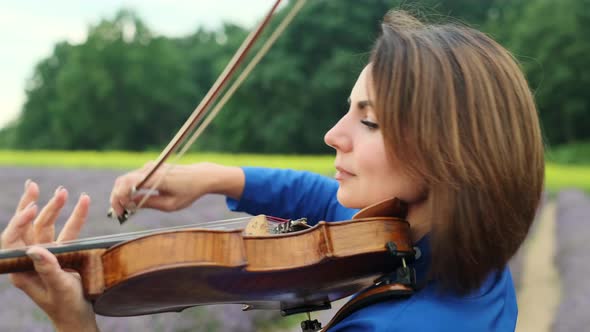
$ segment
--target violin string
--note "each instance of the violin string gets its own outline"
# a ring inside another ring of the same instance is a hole
[[[134,238],[143,235],[159,232],[182,229],[187,228],[192,228],[211,229],[215,227],[220,227],[232,225],[237,224],[243,224],[245,221],[250,219],[250,217],[240,217],[231,219],[208,222],[185,225],[174,226],[155,229],[124,233],[108,235],[99,236],[88,238],[63,242],[63,244],[82,244],[84,240],[110,240],[120,238]]]
[[[98,236],[81,239],[59,242],[60,243],[49,242],[51,243],[37,244],[18,248],[0,249],[0,253],[14,251],[25,250],[32,246],[40,246],[46,248],[50,248],[71,245],[84,245],[110,241],[114,241],[119,240],[123,241],[137,238],[141,236],[161,232],[191,228],[207,230],[226,229],[230,228],[229,226],[235,225],[239,226],[232,229],[243,229],[244,224],[248,223],[244,221],[251,219],[248,217],[242,217],[222,221],[218,224],[207,227],[199,227],[203,224],[195,223],[197,224],[175,226],[149,230],[108,235]]]
[[[174,167],[176,163],[187,151],[215,117],[254,68],[268,51],[290,23],[305,3],[306,0],[298,0],[278,26],[245,68],[240,74],[213,109],[209,113],[205,119],[197,128],[188,141],[184,144],[182,148],[173,159],[170,166],[165,168],[163,174],[159,177],[154,185],[150,189],[150,193],[155,191],[158,186]],[[149,195],[145,195],[140,202],[137,208],[139,209],[148,199]]]
[[[3,253],[15,251],[25,251],[32,246],[38,246],[46,248],[51,248],[75,245],[88,245],[98,243],[118,240],[123,241],[138,238],[141,236],[148,235],[168,231],[194,228],[204,230],[235,230],[244,229],[251,217],[241,217],[230,219],[210,222],[176,226],[147,230],[109,235],[98,236],[81,239],[67,241],[56,243],[52,242],[48,243],[32,245],[18,248],[0,249],[0,253]],[[272,234],[278,222],[270,220],[267,220],[267,225],[266,229],[268,234]],[[205,224],[209,224],[209,227],[201,227]],[[237,227],[230,227],[233,225],[237,225]]]
[[[129,234],[126,236],[118,236],[108,237],[104,239],[84,239],[76,240],[65,242],[60,243],[60,245],[85,244],[98,243],[107,240],[119,240],[123,241],[135,239],[143,236],[165,232],[177,230],[186,230],[192,228],[202,230],[209,230],[232,229],[239,230],[244,227],[240,227],[244,222],[234,222],[238,227],[230,227],[230,224],[225,224],[207,228],[195,227],[187,226],[189,225],[172,227],[168,228],[164,231],[159,232],[154,230],[140,231],[133,234]]]
[[[205,228],[197,227],[201,224],[186,225],[163,228],[156,230],[148,230],[124,234],[118,234],[114,236],[101,236],[90,238],[62,242],[55,244],[58,245],[88,244],[99,243],[106,240],[131,240],[146,235],[154,234],[168,231],[193,229],[198,230],[244,230],[244,220],[238,220],[240,221],[230,222]],[[269,233],[276,227],[268,224],[266,228]],[[236,225],[235,228],[231,226]]]

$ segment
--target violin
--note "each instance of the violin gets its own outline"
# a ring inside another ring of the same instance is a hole
[[[320,222],[312,227],[301,221],[286,221],[276,222],[277,218],[258,216],[248,220],[246,227],[227,230],[214,229],[225,223],[216,222],[209,228],[192,227],[181,229],[166,229],[121,240],[120,236],[85,239],[46,246],[57,258],[62,268],[74,270],[80,274],[86,298],[92,302],[96,313],[107,316],[131,316],[182,310],[199,305],[238,303],[244,305],[244,310],[257,309],[280,309],[284,315],[329,308],[330,302],[352,295],[373,284],[376,279],[397,269],[405,256],[413,255],[409,223],[405,220],[407,205],[396,198],[373,205],[360,211],[351,220],[336,222]],[[23,249],[0,251],[0,273],[8,273],[34,271],[33,263]]]

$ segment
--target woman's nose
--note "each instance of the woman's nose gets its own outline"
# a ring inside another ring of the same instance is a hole
[[[349,131],[345,129],[345,118],[341,118],[325,135],[324,140],[327,145],[332,147],[338,151],[345,152],[349,152],[352,148],[352,144]]]

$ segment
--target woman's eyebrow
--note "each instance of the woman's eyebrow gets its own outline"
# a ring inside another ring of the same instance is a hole
[[[362,100],[357,103],[357,104],[360,109],[362,109],[368,106],[373,106],[370,100]]]
[[[370,100],[362,100],[358,102],[357,103],[358,108],[365,108],[366,106],[370,106],[372,107],[373,105]],[[351,98],[349,97],[348,97],[347,102],[350,106],[351,102]]]

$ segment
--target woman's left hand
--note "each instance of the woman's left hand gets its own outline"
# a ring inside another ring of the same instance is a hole
[[[46,249],[38,246],[33,246],[27,250],[27,254],[33,261],[36,272],[15,273],[11,274],[11,282],[26,293],[39,307],[47,313],[58,331],[97,331],[95,316],[91,304],[84,297],[79,273],[65,271],[60,267],[57,258]],[[25,190],[18,204],[15,214],[3,232],[1,238],[1,249],[20,248],[37,244],[54,242],[54,224],[69,195],[64,187],[57,188],[54,195],[43,209],[38,213],[36,204],[39,194],[39,189],[36,183],[28,180],[25,184]],[[74,210],[57,238],[57,242],[66,241],[76,239],[87,217],[90,199],[86,194],[82,194],[79,199]]]

